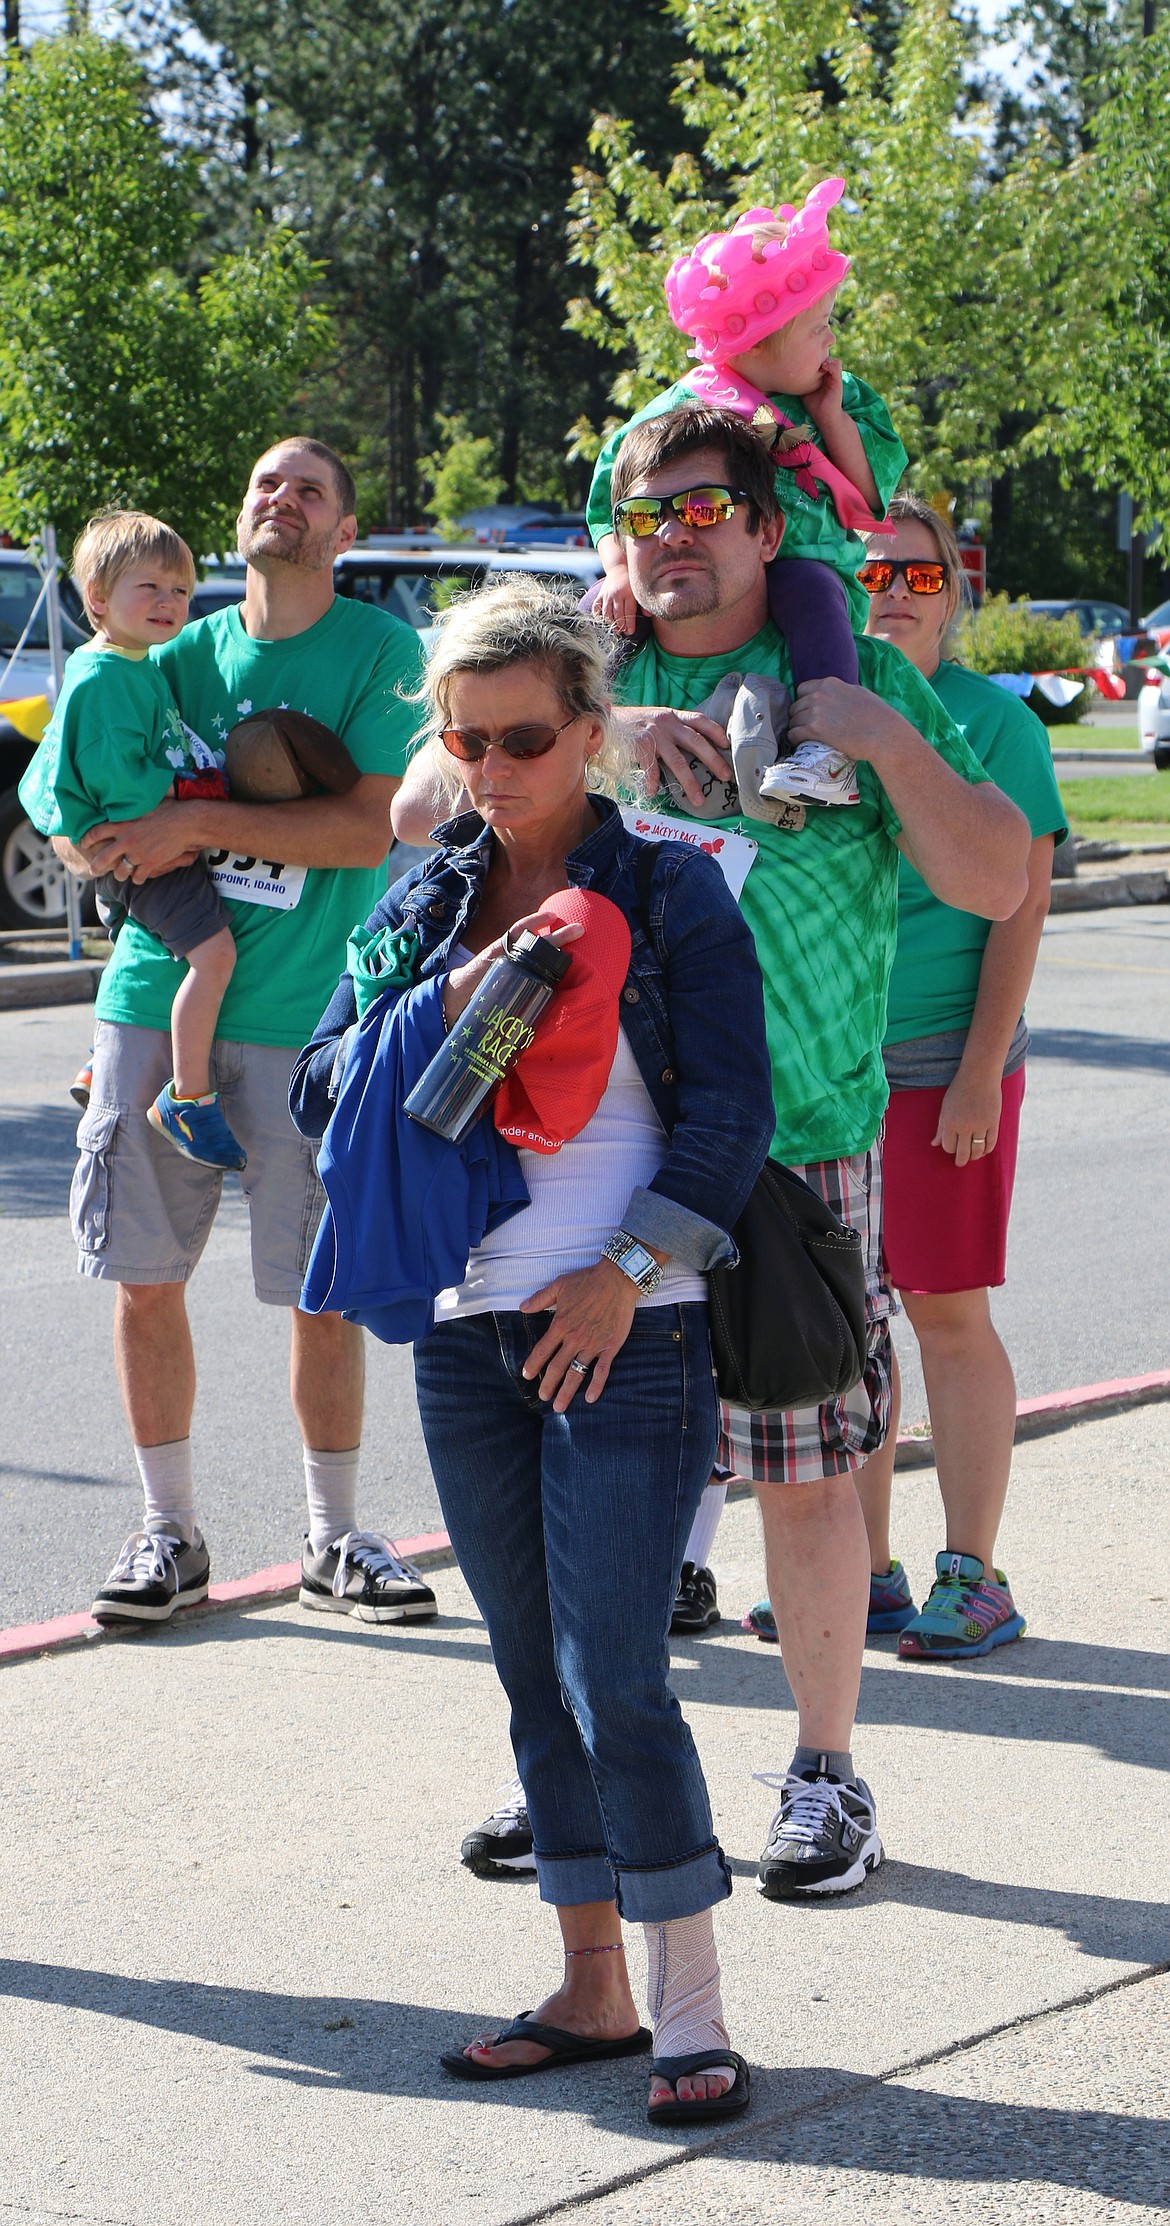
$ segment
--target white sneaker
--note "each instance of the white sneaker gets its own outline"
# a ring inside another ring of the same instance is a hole
[[[797,745],[790,756],[771,766],[764,772],[760,785],[761,796],[778,799],[785,798],[828,805],[853,805],[860,801],[855,764],[838,751],[819,743]]]

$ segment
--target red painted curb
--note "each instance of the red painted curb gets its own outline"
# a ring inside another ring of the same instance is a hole
[[[1053,1433],[1090,1417],[1100,1417],[1140,1405],[1170,1399],[1170,1369],[1132,1378],[1118,1379],[1018,1402],[1016,1440]],[[82,1613],[0,1631],[0,1663],[102,1642],[143,1636],[142,1629],[102,1630],[88,1614]],[[182,1623],[246,1605],[287,1597],[299,1588],[300,1563],[271,1565],[244,1577],[211,1586],[206,1601],[182,1611]],[[423,1567],[450,1566],[455,1561],[448,1534],[440,1532],[393,1542],[401,1556]],[[902,1469],[934,1466],[932,1438],[899,1436],[895,1466]]]

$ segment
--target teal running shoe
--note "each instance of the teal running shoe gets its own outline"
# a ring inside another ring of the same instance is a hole
[[[194,1099],[181,1099],[174,1096],[173,1083],[169,1082],[146,1112],[148,1120],[179,1152],[192,1161],[223,1170],[244,1170],[247,1157],[224,1117],[218,1093]]]
[[[900,1659],[954,1660],[984,1656],[996,1647],[1022,1637],[1026,1628],[1025,1619],[1017,1612],[1005,1573],[993,1569],[994,1582],[986,1577],[983,1563],[977,1557],[943,1552],[936,1555],[936,1578],[924,1607],[900,1634],[898,1650]]]
[[[900,1631],[915,1618],[916,1612],[904,1566],[895,1559],[885,1577],[871,1573],[867,1634]],[[741,1628],[752,1633],[766,1643],[777,1643],[777,1629],[770,1603],[765,1599],[755,1604],[741,1620]]]
[[[867,1630],[868,1634],[900,1632],[916,1618],[916,1609],[905,1570],[900,1561],[893,1559],[885,1576],[871,1572]]]

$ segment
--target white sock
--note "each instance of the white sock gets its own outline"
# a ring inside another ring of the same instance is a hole
[[[684,1558],[699,1568],[710,1568],[710,1557],[727,1495],[728,1479],[712,1479],[704,1489],[686,1547]]]
[[[659,1924],[644,1924],[648,1961],[648,2007],[653,2030],[653,2055],[684,2057],[726,2045],[729,2038],[722,2013],[719,1963],[714,1939],[712,1910],[708,1909],[690,1917]],[[728,2078],[734,2078],[734,2066],[726,2066]]]
[[[144,1530],[152,1533],[165,1524],[176,1526],[186,1542],[190,1543],[195,1533],[194,1497],[191,1440],[185,1439],[152,1446],[133,1446],[144,1490]]]
[[[315,1554],[325,1551],[341,1536],[358,1528],[356,1510],[358,1469],[361,1450],[359,1446],[345,1451],[315,1451],[305,1446],[303,1454],[308,1507],[310,1548]]]

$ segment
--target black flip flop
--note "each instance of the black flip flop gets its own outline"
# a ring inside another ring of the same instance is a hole
[[[681,2078],[731,2064],[735,2071],[734,2085],[717,2097],[681,2099],[676,2096],[657,2105],[648,2104],[647,2117],[651,2124],[685,2124],[731,2116],[746,2109],[750,2099],[750,2070],[743,2057],[729,2047],[699,2052],[689,2056],[651,2058],[650,2072],[667,2080],[673,2085]]]
[[[516,2078],[571,2064],[643,2054],[653,2045],[650,2031],[641,2027],[625,2038],[592,2040],[542,2023],[522,2013],[495,2036],[489,2045],[496,2046],[510,2040],[529,2040],[550,2050],[550,2055],[534,2063],[500,2066],[483,2064],[463,2054],[443,2054],[440,2059],[444,2068],[456,2077],[474,2082]],[[731,2061],[730,2056],[709,2061]]]

